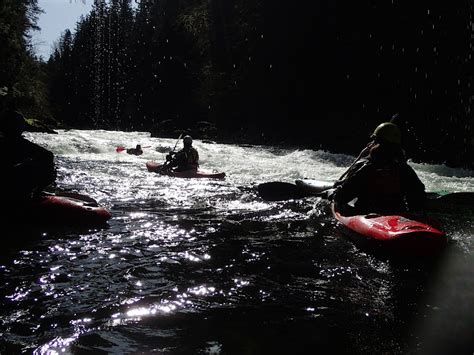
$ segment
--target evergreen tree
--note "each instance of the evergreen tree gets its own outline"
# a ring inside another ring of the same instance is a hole
[[[31,43],[31,32],[38,29],[36,24],[37,18],[41,11],[36,0],[1,0],[0,5],[0,86],[1,93],[0,108],[0,114],[8,106],[22,110],[25,114],[48,115],[47,100],[43,83],[44,75],[44,68],[35,55]]]
[[[290,143],[356,154],[375,126],[399,113],[398,122],[407,133],[405,138],[409,155],[415,158],[445,160],[472,161],[472,120],[471,63],[473,30],[472,23],[473,8],[470,1],[464,0],[457,6],[419,2],[415,4],[364,2],[360,3],[336,0],[307,3],[253,0],[140,0],[134,10],[130,0],[95,0],[92,12],[79,22],[74,34],[60,41],[60,47],[50,60],[52,100],[56,111],[76,126],[134,130],[153,130],[167,122],[179,130],[191,130],[202,120],[210,121],[217,126],[221,136],[228,139],[244,139],[264,143]],[[451,148],[441,148],[440,141]]]

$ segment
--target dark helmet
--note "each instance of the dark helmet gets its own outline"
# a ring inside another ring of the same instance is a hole
[[[397,125],[394,124],[390,122],[385,122],[381,124],[374,130],[373,136],[384,142],[386,142],[396,144],[400,144],[401,142],[401,134],[400,130]]]
[[[193,140],[191,136],[187,135],[183,138],[183,144],[187,146],[192,145]]]

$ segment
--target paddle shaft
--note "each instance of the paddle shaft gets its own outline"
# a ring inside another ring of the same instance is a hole
[[[264,200],[273,201],[277,201],[302,198],[304,197],[315,196],[323,198],[328,198],[333,190],[331,187],[327,188],[315,189],[312,191],[292,183],[282,182],[268,182],[266,183],[259,184],[257,189],[259,194]],[[453,204],[467,206],[474,206],[474,192],[454,192],[442,195],[435,192],[427,192],[427,204],[432,205]]]
[[[354,165],[360,160],[362,156],[366,155],[370,149],[373,145],[373,142],[369,142],[369,144],[362,150],[358,156],[349,167],[343,174],[339,179],[339,181],[344,179]],[[391,123],[394,123],[397,118],[398,118],[399,114],[400,113],[395,113],[390,120]]]
[[[169,161],[166,161],[161,167],[159,170],[159,172],[161,172],[167,168],[170,163]],[[175,145],[172,150],[169,154],[173,153],[175,150],[182,136],[182,133],[181,133],[178,138],[175,144]]]
[[[178,144],[180,139],[181,139],[182,135],[182,132],[179,136],[173,149],[171,152],[174,152]]]
[[[362,150],[358,156],[349,167],[343,174],[339,179],[339,181],[343,180],[347,175],[355,164],[360,160],[363,155],[367,154],[371,147],[372,149],[372,142],[371,142]]]

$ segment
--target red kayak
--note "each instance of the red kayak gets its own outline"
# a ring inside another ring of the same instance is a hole
[[[199,169],[196,171],[192,170],[186,171],[176,171],[169,169],[163,169],[163,164],[160,164],[154,161],[149,161],[145,164],[149,172],[155,172],[160,174],[174,177],[185,178],[204,178],[221,179],[225,179],[225,172],[219,172],[207,170]]]
[[[334,203],[332,209],[334,217],[348,229],[360,237],[356,241],[363,242],[366,247],[375,247],[381,251],[398,254],[424,256],[436,254],[447,244],[447,239],[443,232],[412,217],[406,217],[398,215],[386,215],[372,214],[364,215],[344,216],[334,209]]]
[[[71,225],[78,226],[88,226],[105,224],[111,217],[110,212],[103,207],[99,206],[95,200],[89,197],[77,194],[69,193],[64,196],[52,194],[44,195],[30,202],[28,206],[18,210],[16,217],[25,217],[31,220],[33,223],[51,226],[67,226]]]

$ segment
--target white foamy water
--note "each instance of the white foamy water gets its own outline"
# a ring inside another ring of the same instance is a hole
[[[176,145],[176,139],[151,138],[149,133],[69,130],[56,135],[29,133],[24,136],[54,152],[58,170],[57,187],[89,195],[111,211],[112,217],[105,228],[80,230],[4,228],[4,247],[0,267],[0,310],[0,353],[60,353],[209,353],[210,346],[232,353],[248,353],[250,344],[260,344],[254,349],[280,349],[279,340],[293,351],[296,343],[305,351],[333,344],[335,353],[410,353],[410,343],[434,345],[456,342],[467,345],[471,338],[474,286],[472,279],[473,224],[471,215],[442,209],[438,216],[451,245],[435,263],[408,264],[402,259],[394,263],[376,258],[348,240],[332,217],[328,201],[316,198],[270,202],[260,199],[252,185],[263,182],[307,178],[334,181],[352,162],[355,157],[321,151],[205,143],[195,138],[202,168],[223,171],[228,175],[225,180],[179,179],[148,172],[145,165],[148,160],[164,161],[166,153]],[[473,191],[474,172],[440,165],[412,164],[429,191]],[[132,147],[143,145],[144,155],[138,156],[115,152],[117,146]],[[447,322],[458,326],[449,328]]]
[[[332,181],[338,178],[352,162],[355,157],[316,150],[307,150],[281,149],[269,147],[203,143],[200,139],[194,139],[194,146],[199,150],[201,167],[225,172],[229,183],[241,185],[269,181],[284,181],[291,182],[296,179],[308,178]],[[133,177],[141,171],[146,171],[145,164],[147,160],[165,161],[166,152],[172,149],[177,143],[175,139],[153,138],[146,132],[129,132],[94,130],[60,130],[58,135],[29,133],[25,136],[52,151],[56,157],[64,157],[78,161],[102,161],[122,163],[128,163],[127,168],[120,170],[124,176]],[[474,191],[474,171],[447,167],[443,165],[421,164],[410,163],[426,186],[427,191]],[[144,147],[144,154],[139,157],[116,151],[117,145],[129,148],[135,147],[138,143]],[[176,147],[177,151],[183,146],[180,140]],[[116,177],[117,171],[111,170],[111,177]],[[94,174],[93,170],[88,173]]]

